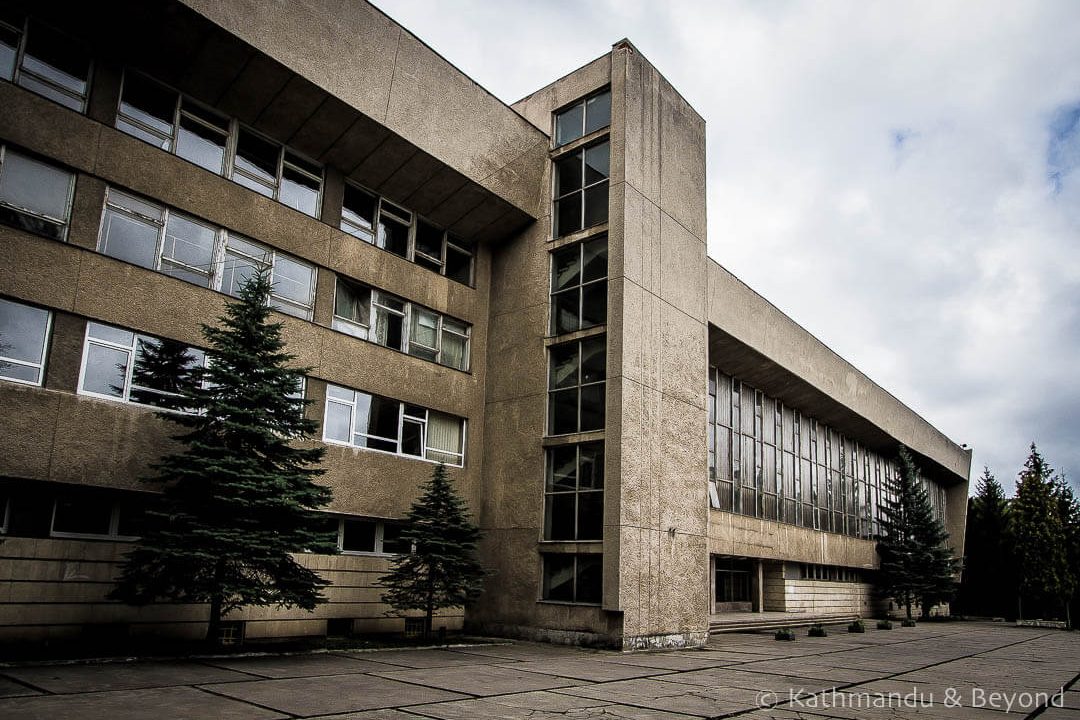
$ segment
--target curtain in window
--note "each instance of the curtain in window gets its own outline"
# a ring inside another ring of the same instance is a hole
[[[448,366],[460,369],[466,369],[465,353],[466,349],[466,338],[455,334],[444,331],[442,338],[442,350],[441,363]]]
[[[426,456],[428,460],[455,465],[462,465],[462,423],[460,419],[431,411],[428,416],[427,439],[427,451]]]

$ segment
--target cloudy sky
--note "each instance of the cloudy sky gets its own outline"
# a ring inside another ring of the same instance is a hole
[[[609,50],[612,43],[628,36],[707,120],[709,254],[954,440],[974,447],[973,477],[987,464],[1010,492],[1033,439],[1052,466],[1080,481],[1080,29],[1080,3],[1072,1],[903,2],[556,0],[375,0],[376,4],[505,102],[512,102]]]

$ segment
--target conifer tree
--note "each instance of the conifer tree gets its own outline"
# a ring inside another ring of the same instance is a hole
[[[924,616],[928,615],[930,607],[937,602],[949,599],[954,591],[957,561],[947,546],[948,536],[940,522],[936,518],[925,487],[919,482],[917,469],[907,449],[901,445],[899,453],[899,467],[892,480],[890,490],[895,499],[882,505],[882,533],[877,547],[881,560],[878,576],[878,589],[884,596],[892,598],[905,609],[908,619],[912,618],[912,608],[916,602],[921,602]]]
[[[425,612],[424,637],[430,638],[434,611],[442,608],[462,606],[480,594],[485,573],[476,557],[476,547],[481,532],[470,520],[464,500],[454,490],[444,465],[440,463],[434,469],[430,478],[422,487],[422,495],[411,505],[401,537],[403,541],[413,543],[413,551],[396,557],[388,574],[383,577],[381,583],[387,590],[382,596],[382,600],[398,611],[421,610]]]
[[[961,589],[961,604],[967,614],[1011,615],[1015,584],[1013,549],[1010,524],[1009,503],[1002,487],[987,466],[976,485],[976,496],[970,500],[965,539],[965,559]]]
[[[337,543],[320,527],[314,510],[330,501],[330,490],[316,483],[324,448],[295,446],[315,431],[315,423],[303,417],[306,401],[294,396],[306,369],[286,367],[294,356],[286,353],[280,323],[269,323],[270,280],[262,273],[253,275],[240,290],[239,299],[228,303],[218,327],[202,326],[208,348],[206,366],[192,369],[168,390],[179,393],[178,405],[189,412],[159,412],[158,416],[180,427],[179,449],[155,463],[156,476],[148,480],[163,489],[159,504],[147,512],[146,530],[126,560],[112,598],[132,604],[146,604],[160,599],[209,604],[208,642],[216,642],[223,616],[242,606],[284,606],[311,610],[324,599],[320,589],[329,583],[290,556],[300,551],[335,552]],[[148,372],[160,373],[162,363],[154,362]],[[175,354],[165,347],[162,361]]]
[[[1065,539],[1065,553],[1067,568],[1062,590],[1066,620],[1070,630],[1073,626],[1074,606],[1080,581],[1080,503],[1064,473],[1052,480],[1052,491],[1058,507],[1058,512],[1062,520]]]
[[[1065,527],[1054,491],[1052,470],[1032,442],[1029,456],[1019,477],[1012,507],[1019,586],[1018,609],[1020,617],[1056,613],[1067,592],[1069,571],[1066,546],[1067,540]]]

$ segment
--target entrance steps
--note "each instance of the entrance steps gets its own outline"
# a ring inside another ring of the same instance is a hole
[[[730,632],[747,632],[771,630],[786,628],[806,627],[817,624],[827,625],[848,624],[859,618],[857,613],[842,613],[828,614],[806,613],[765,612],[761,613],[735,613],[711,616],[709,635]]]

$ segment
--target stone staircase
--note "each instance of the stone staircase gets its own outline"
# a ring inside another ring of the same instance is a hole
[[[860,617],[855,613],[824,614],[810,613],[766,613],[733,614],[713,617],[710,622],[710,635],[714,634],[734,632],[748,632],[772,630],[787,628],[807,627],[816,624],[828,625],[849,624]]]

